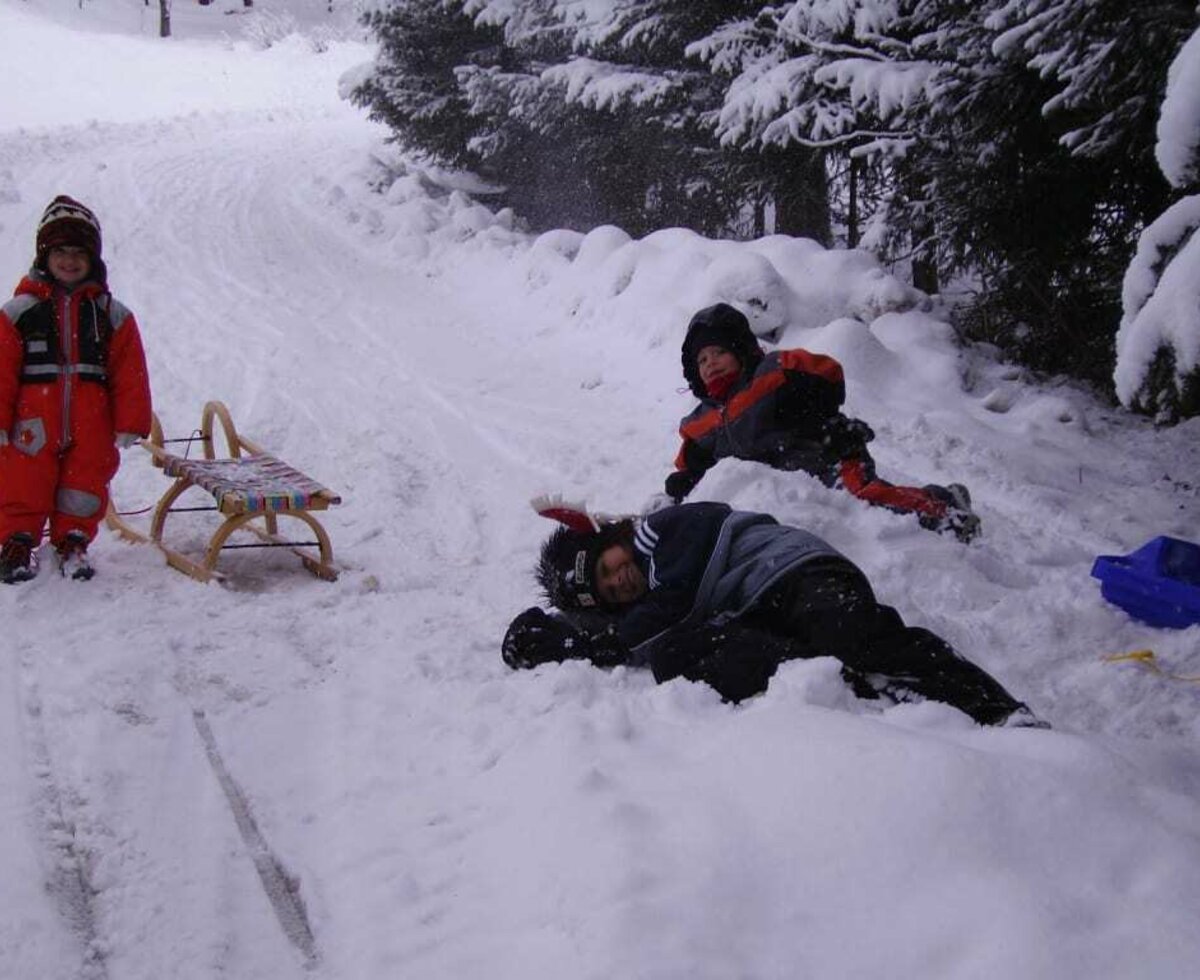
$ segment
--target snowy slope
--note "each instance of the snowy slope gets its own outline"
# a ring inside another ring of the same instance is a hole
[[[533,237],[406,168],[375,127],[337,97],[337,79],[370,51],[346,42],[319,53],[300,37],[261,50],[211,29],[161,42],[114,16],[120,4],[0,0],[0,57],[22,97],[0,103],[0,266],[14,283],[29,262],[36,217],[55,192],[75,194],[100,213],[114,290],[139,315],[159,413],[170,435],[188,435],[206,398],[224,399],[243,430],[345,496],[327,521],[343,576],[330,586],[270,554],[230,554],[231,587],[200,586],[104,533],[93,547],[100,574],[85,586],[48,575],[1,593],[0,736],[1,977],[441,978],[1184,977],[1200,972],[1200,768],[1198,687],[1100,658],[1149,646],[1169,668],[1195,675],[1198,630],[1152,631],[1105,604],[1088,572],[1095,554],[1127,552],[1158,533],[1199,538],[1197,422],[1162,432],[1111,410],[1071,384],[1039,384],[979,351],[959,353],[938,316],[864,257],[778,239],[733,246],[670,229],[636,242],[614,229]],[[913,621],[939,631],[1055,724],[1054,732],[982,730],[934,703],[882,710],[851,698],[830,659],[786,665],[764,697],[732,709],[703,687],[574,663],[513,675],[500,664],[497,644],[510,617],[536,599],[529,569],[545,526],[525,501],[545,489],[587,496],[602,510],[634,510],[662,484],[689,399],[680,389],[678,344],[689,313],[717,297],[766,302],[758,326],[844,361],[851,411],[874,425],[880,473],[898,481],[969,483],[984,519],[984,539],[966,548],[795,475],[724,462],[694,495],[770,512],[823,534],[865,568],[880,594]],[[166,484],[134,449],[115,484],[123,509],[150,505]],[[205,519],[176,517],[181,543],[199,544]]]

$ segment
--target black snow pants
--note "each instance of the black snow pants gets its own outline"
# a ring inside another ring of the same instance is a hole
[[[945,641],[928,630],[906,625],[896,610],[878,603],[866,578],[853,564],[837,558],[802,565],[766,592],[752,608],[730,623],[677,632],[664,640],[651,662],[657,680],[680,676],[709,683],[728,700],[736,701],[763,691],[780,661],[831,655],[843,663],[843,676],[860,697],[878,697],[881,693],[903,701],[907,693],[950,704],[984,725],[999,724],[1022,705],[983,669],[958,655]]]
[[[999,724],[1022,705],[985,671],[956,653],[945,641],[928,630],[906,625],[895,609],[878,603],[866,578],[852,563],[834,559],[803,565],[769,590],[739,622],[790,638],[805,650],[804,656],[832,655],[878,690],[903,697],[904,691],[955,706],[983,725]]]

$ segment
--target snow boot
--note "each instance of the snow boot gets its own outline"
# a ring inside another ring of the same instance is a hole
[[[14,584],[32,579],[36,576],[38,568],[38,558],[32,535],[25,532],[19,532],[10,536],[0,549],[0,584]]]
[[[87,581],[93,577],[95,570],[88,559],[87,552],[88,542],[86,536],[76,530],[67,534],[57,547],[59,569],[62,576],[78,581]]]
[[[932,496],[946,504],[946,509],[941,516],[921,515],[919,519],[921,526],[939,533],[952,533],[964,544],[969,543],[979,535],[981,522],[979,516],[973,511],[969,492],[964,485],[956,483],[947,486],[927,485],[923,489]]]

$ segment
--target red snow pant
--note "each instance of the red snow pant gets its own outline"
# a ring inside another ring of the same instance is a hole
[[[28,532],[38,543],[48,520],[50,541],[58,546],[70,531],[82,532],[90,543],[108,507],[108,485],[117,471],[120,459],[110,431],[107,438],[92,438],[73,442],[60,453],[55,440],[47,440],[28,428],[39,419],[16,425],[12,443],[0,448],[0,542],[6,541],[13,533]],[[46,443],[30,453],[39,441]]]
[[[852,495],[872,505],[884,507],[899,513],[915,513],[934,519],[943,517],[947,510],[947,501],[928,488],[921,488],[897,486],[876,477],[873,460],[865,456],[861,458],[849,458],[841,460],[835,467],[834,478]]]

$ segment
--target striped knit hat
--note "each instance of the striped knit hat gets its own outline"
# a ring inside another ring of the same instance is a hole
[[[88,249],[94,261],[100,261],[102,247],[100,223],[93,212],[84,205],[65,195],[58,195],[47,207],[38,226],[36,237],[36,265],[40,268],[45,268],[45,260],[50,249],[59,246],[74,246]]]

